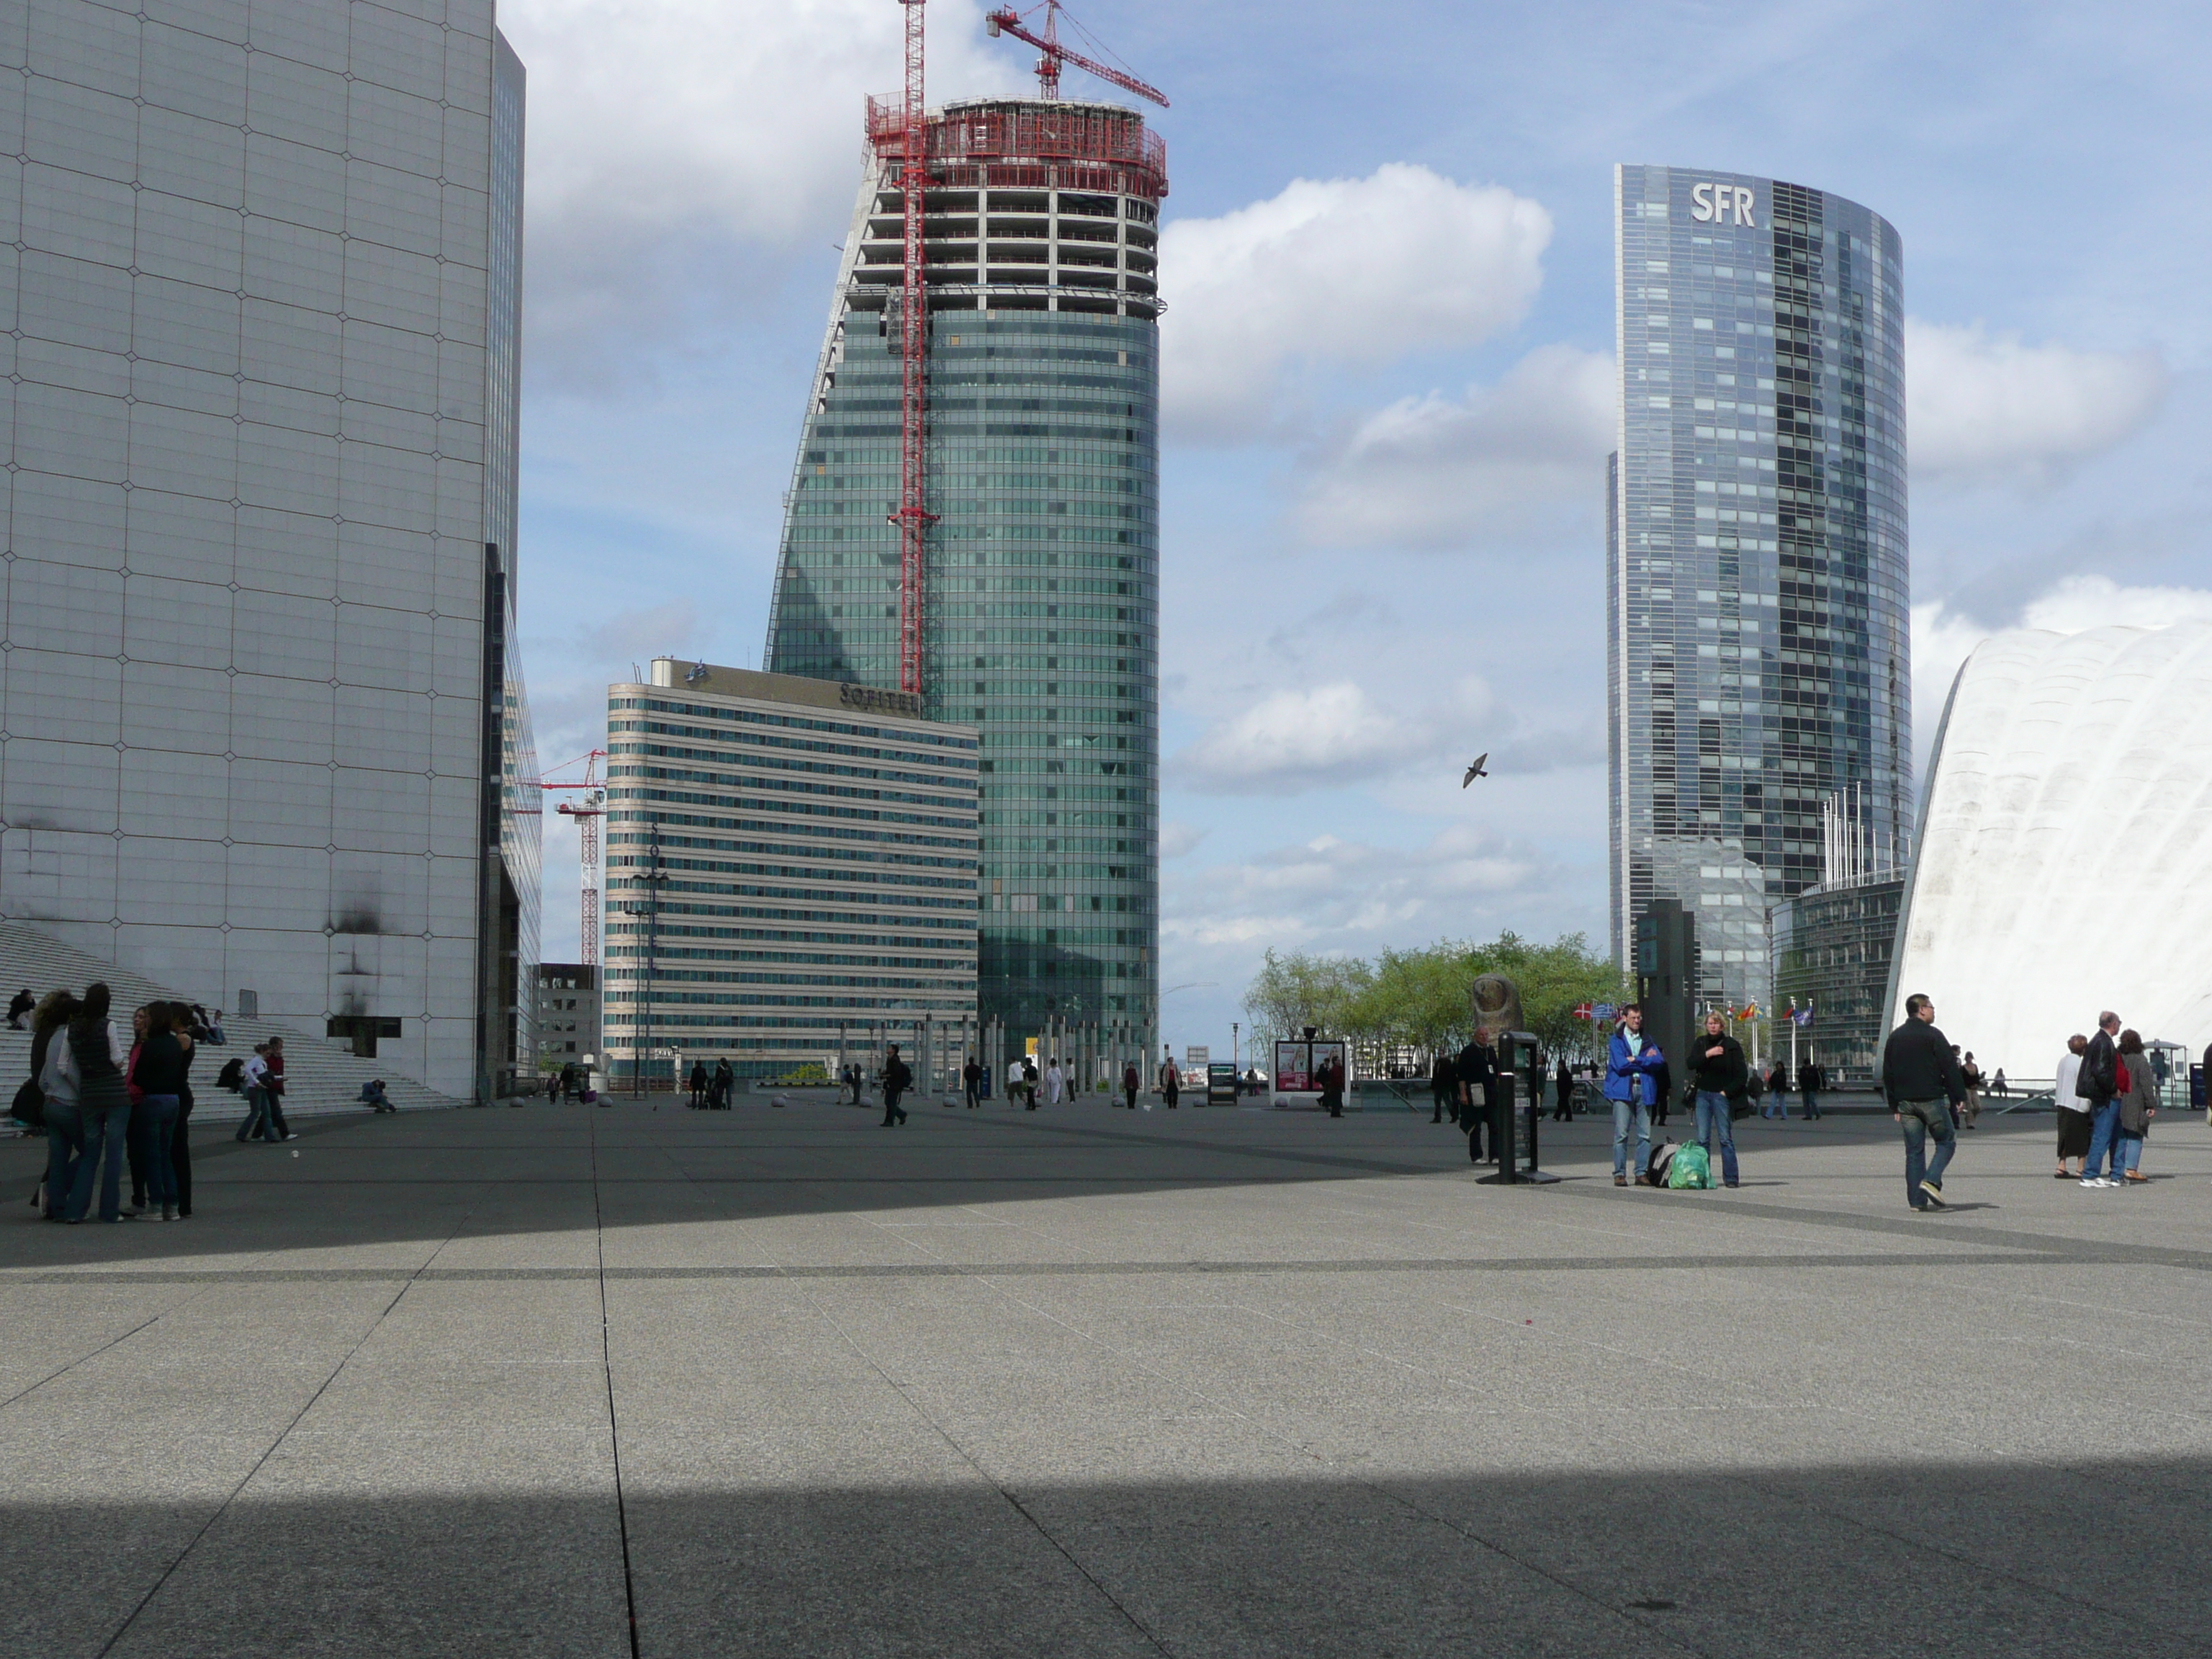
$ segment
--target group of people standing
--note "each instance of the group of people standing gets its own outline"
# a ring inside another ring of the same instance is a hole
[[[193,1103],[189,1073],[197,1050],[193,1031],[207,1025],[190,1004],[159,1000],[135,1010],[127,1046],[112,1019],[110,987],[94,981],[82,995],[60,989],[37,1001],[32,1013],[31,1075],[48,1145],[47,1171],[32,1200],[46,1219],[74,1225],[94,1217],[106,1224],[135,1218],[170,1222],[192,1215],[188,1123]],[[130,1173],[131,1203],[122,1203],[123,1173]]]
[[[2107,1010],[2100,1015],[2095,1036],[2072,1036],[2058,1066],[2054,1094],[2057,1112],[2057,1179],[2075,1179],[2085,1188],[2112,1188],[2148,1182],[2140,1168],[2145,1143],[2159,1104],[2157,1067],[2137,1030],[2122,1028],[2118,1015]]]
[[[689,1076],[689,1108],[692,1109],[733,1109],[734,1072],[729,1060],[723,1058],[710,1070],[702,1060],[696,1060]]]
[[[1634,1144],[1634,1174],[1642,1177],[1651,1157],[1650,1131],[1655,1121],[1662,1124],[1674,1078],[1663,1050],[1644,1032],[1644,1012],[1638,1004],[1626,1005],[1609,1042],[1603,1091],[1613,1116],[1613,1183],[1619,1188],[1631,1185],[1630,1145]],[[1718,1156],[1724,1188],[1740,1186],[1740,1164],[1732,1132],[1735,1103],[1747,1099],[1752,1073],[1740,1042],[1725,1030],[1725,1021],[1717,1013],[1707,1015],[1702,1033],[1692,1039],[1690,1053],[1692,1098],[1697,1139],[1710,1158]]]

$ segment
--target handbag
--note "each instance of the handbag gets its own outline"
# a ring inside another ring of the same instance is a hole
[[[9,1115],[28,1128],[43,1128],[45,1125],[45,1098],[36,1078],[25,1079],[18,1088]]]

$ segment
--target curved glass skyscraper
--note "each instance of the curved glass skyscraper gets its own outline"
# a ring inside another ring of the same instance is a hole
[[[1163,145],[1133,111],[1097,103],[992,100],[949,105],[927,118],[931,182],[927,195],[929,509],[924,696],[931,716],[979,727],[981,786],[979,1009],[1017,1039],[1050,1021],[1118,1027],[1146,1041],[1157,1014],[1158,480],[1157,219],[1166,186]],[[902,313],[901,123],[896,111],[872,104],[870,145],[787,504],[765,665],[772,672],[898,688],[898,538]]]
[[[1871,837],[1873,862],[1893,868],[1907,856],[1912,799],[1900,239],[1885,219],[1840,197],[1772,179],[1686,169],[1624,165],[1616,169],[1619,445],[1608,478],[1608,607],[1613,932],[1620,959],[1630,962],[1637,919],[1655,899],[1676,899],[1697,917],[1699,999],[1735,1006],[1770,1000],[1766,908],[1823,880],[1822,801],[1850,789]]]

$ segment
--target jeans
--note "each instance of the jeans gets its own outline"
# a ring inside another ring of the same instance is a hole
[[[150,1203],[172,1206],[179,1201],[179,1191],[172,1156],[172,1145],[180,1104],[179,1096],[149,1094],[143,1098],[137,1110],[145,1120],[146,1168],[148,1195]]]
[[[252,1086],[246,1091],[249,1113],[235,1138],[241,1142],[265,1136],[273,1140],[278,1137],[271,1126],[272,1098],[265,1089]]]
[[[1822,1116],[1819,1108],[1815,1091],[1809,1090],[1802,1091],[1803,1115],[1808,1120]]]
[[[133,1104],[125,1138],[131,1208],[143,1208],[148,1201],[149,1172],[152,1157],[151,1149],[152,1116],[145,1109],[143,1098]]]
[[[903,1122],[908,1115],[897,1104],[903,1091],[887,1088],[884,1091],[885,1115],[880,1127],[892,1127],[895,1122]]]
[[[1695,1101],[1696,1137],[1711,1155],[1715,1150],[1716,1135],[1723,1166],[1723,1178],[1729,1187],[1738,1184],[1739,1174],[1729,1099],[1724,1094],[1699,1090]]]
[[[1636,1174],[1640,1177],[1649,1161],[1650,1138],[1650,1109],[1640,1099],[1634,1101],[1615,1100],[1612,1102],[1613,1121],[1613,1164],[1615,1176],[1627,1174],[1626,1147],[1632,1118],[1636,1140]]]
[[[1771,1092],[1762,1096],[1759,1115],[1764,1120],[1771,1118],[1787,1121],[1786,1097],[1778,1093]],[[1702,1128],[1699,1134],[1702,1139]]]
[[[2118,1130],[2120,1107],[2117,1098],[2094,1106],[2092,1115],[2092,1136],[2089,1152],[2082,1168],[2083,1178],[2096,1177],[2106,1163],[2108,1153],[2115,1154],[2110,1158],[2112,1178],[2118,1178],[2119,1164],[2114,1144]]]
[[[106,1223],[119,1219],[120,1188],[131,1108],[127,1105],[85,1109],[80,1112],[83,1126],[83,1154],[79,1159],[64,1219],[80,1222],[90,1212],[96,1180],[100,1189],[99,1218]]]
[[[49,1152],[45,1186],[45,1214],[51,1218],[64,1216],[83,1148],[83,1128],[78,1109],[74,1102],[63,1103],[48,1097],[45,1103],[45,1119]]]
[[[1940,1099],[1930,1101],[1905,1101],[1897,1104],[1905,1143],[1908,1203],[1916,1210],[1928,1207],[1920,1185],[1923,1180],[1941,1188],[1943,1173],[1956,1148],[1956,1133],[1948,1102]],[[1933,1159],[1923,1163],[1925,1141],[1931,1134],[1938,1147]]]
[[[2122,1176],[2136,1172],[2139,1169],[2146,1137],[2121,1131],[2116,1134],[2113,1158],[2114,1165]]]

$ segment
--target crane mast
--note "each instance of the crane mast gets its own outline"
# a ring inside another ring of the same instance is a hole
[[[901,0],[905,10],[904,141],[902,164],[903,235],[902,351],[901,484],[899,507],[892,520],[900,534],[899,662],[901,690],[916,695],[924,692],[924,614],[927,532],[933,519],[927,504],[927,428],[928,319],[925,279],[924,217],[926,210],[927,134],[924,84],[924,0]]]

